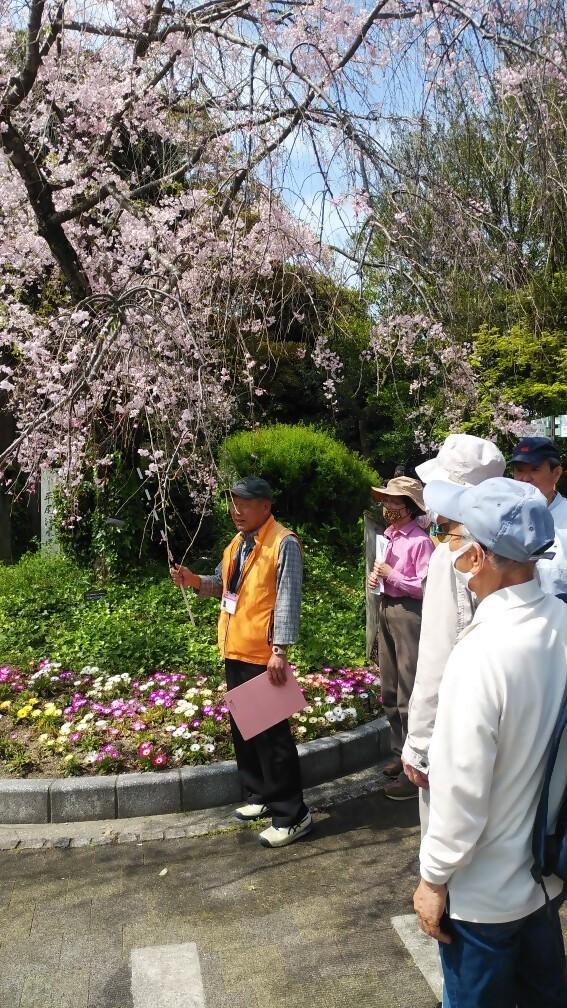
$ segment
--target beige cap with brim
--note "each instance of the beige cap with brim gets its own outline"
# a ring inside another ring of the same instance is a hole
[[[503,476],[506,465],[504,456],[493,442],[473,435],[459,433],[448,436],[435,457],[417,466],[415,470],[419,478],[426,484],[435,479],[463,485],[477,485],[487,479]]]
[[[418,480],[404,476],[400,476],[389,480],[385,487],[371,487],[372,496],[377,500],[386,503],[390,500],[405,496],[410,498],[421,511],[425,512],[427,509],[424,501],[422,484]]]

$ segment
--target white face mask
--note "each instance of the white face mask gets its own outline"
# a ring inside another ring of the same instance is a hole
[[[463,545],[463,546],[451,553],[451,561],[454,569],[456,580],[469,589],[469,582],[473,576],[473,572],[463,572],[456,568],[455,563],[456,560],[470,549],[473,542],[469,541]]]

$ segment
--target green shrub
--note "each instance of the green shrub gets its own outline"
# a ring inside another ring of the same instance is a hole
[[[370,501],[370,488],[379,478],[365,460],[326,433],[309,427],[279,424],[250,431],[236,433],[225,440],[220,450],[220,467],[229,480],[236,476],[253,475],[262,476],[270,482],[274,491],[274,509],[279,517],[296,527],[303,527],[318,534],[326,529],[330,534],[328,538],[331,542],[333,529],[341,535],[351,533]]]
[[[106,583],[104,597],[87,601],[84,594],[94,587],[90,573],[62,555],[28,554],[16,566],[1,566],[0,591],[0,664],[10,664],[21,668],[49,657],[74,670],[93,663],[110,673],[181,669],[207,672],[221,668],[216,644],[217,602],[189,595],[197,626],[190,625],[180,594],[163,568],[152,568],[142,576],[129,576]],[[294,659],[303,671],[329,666],[334,667],[358,665],[364,662],[364,582],[360,552],[353,563],[338,563],[330,549],[306,537],[304,541],[306,569],[300,644],[294,649]],[[200,564],[203,570],[213,570],[218,558],[212,556],[208,564]]]

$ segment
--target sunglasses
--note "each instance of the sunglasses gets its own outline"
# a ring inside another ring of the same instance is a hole
[[[431,527],[431,535],[437,538],[439,542],[443,543],[454,537],[457,538],[464,539],[467,537],[461,533],[451,532],[448,525],[437,524],[433,523]]]

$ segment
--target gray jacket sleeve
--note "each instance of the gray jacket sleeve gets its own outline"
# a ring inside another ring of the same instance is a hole
[[[428,753],[437,711],[439,688],[448,659],[460,634],[471,621],[474,613],[473,596],[464,586],[457,582],[452,565],[448,544],[439,544],[431,558],[424,595],[416,677],[409,705],[408,733],[402,754],[404,761],[422,772],[428,773]]]
[[[301,547],[295,536],[287,536],[280,545],[276,588],[276,600],[274,616],[273,640],[275,644],[291,644],[297,641],[299,633],[301,598],[303,574],[303,556]]]
[[[208,575],[200,576],[200,586],[196,593],[202,598],[213,597],[221,600],[222,594],[222,562],[217,565],[214,575]]]

